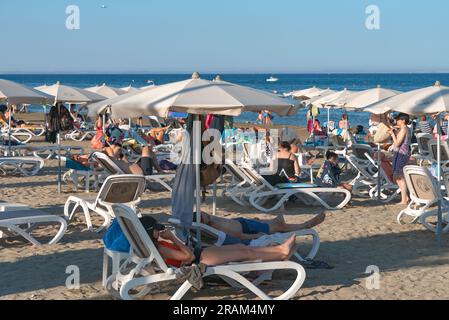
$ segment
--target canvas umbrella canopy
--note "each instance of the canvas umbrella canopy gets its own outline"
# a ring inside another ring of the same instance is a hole
[[[332,90],[329,88],[327,89],[322,91],[319,95],[304,101],[303,100],[303,105],[308,106],[306,105],[311,105],[315,104],[315,102],[322,98],[326,97],[334,94],[338,92],[334,90]]]
[[[46,102],[52,98],[48,95],[31,88],[25,86],[9,80],[0,79],[0,101],[6,102],[8,109],[10,105],[27,104],[42,105],[48,103]],[[11,112],[9,112],[8,139],[8,153],[10,153],[11,141]]]
[[[111,98],[119,96],[124,94],[127,93],[126,91],[121,89],[108,86],[104,83],[103,85],[89,88],[87,88],[84,90],[98,94],[107,98]]]
[[[133,94],[132,93],[91,105],[89,109],[89,115],[93,115],[90,110],[98,114],[109,108],[112,118],[120,118],[139,117],[145,115],[153,115],[165,118],[172,112],[180,112],[200,115],[209,114],[238,116],[245,111],[257,112],[267,110],[274,112],[282,116],[295,114],[299,108],[294,101],[290,101],[267,92],[222,81],[210,81],[201,79],[198,75],[194,75],[191,79],[146,89]]]
[[[345,88],[344,90],[328,95],[322,97],[318,99],[313,103],[318,104],[325,106],[329,106],[340,107],[341,105],[342,104],[337,104],[338,101],[349,96],[355,92],[351,91]]]
[[[119,89],[125,91],[125,93],[130,93],[139,91],[139,89],[131,86],[130,84],[128,87],[124,87]]]
[[[36,90],[14,82],[8,80],[0,79],[0,101],[6,101],[9,105],[22,104],[33,104],[38,105],[45,104],[51,97],[47,94],[45,94]]]
[[[376,114],[383,114],[390,111],[399,112],[415,116],[434,114],[438,114],[445,112],[449,112],[449,87],[445,86],[442,86],[440,82],[436,82],[434,86],[428,87],[407,92],[395,96],[371,105],[362,110]],[[438,158],[438,167],[437,171],[438,181],[438,188],[441,189],[441,130],[439,118],[437,119],[438,135],[437,133]],[[438,241],[441,245],[442,222],[441,197],[438,203],[438,222],[437,233]]]
[[[319,96],[323,91],[323,89],[318,88],[314,86],[314,87],[306,89],[295,91],[292,92],[288,95],[296,99],[303,100],[305,100],[313,98]]]
[[[89,103],[104,100],[107,98],[96,93],[91,92],[84,89],[63,85],[58,81],[56,84],[49,86],[46,85],[34,88],[37,90],[45,93],[49,95],[53,96],[54,105],[57,105],[59,103]],[[60,134],[58,131],[57,135],[58,151],[58,192],[61,193],[62,178],[61,163]]]
[[[383,100],[397,95],[402,93],[402,92],[390,89],[383,88],[379,85],[378,87],[359,92],[355,92],[347,96],[342,97],[334,101],[335,104],[343,106],[347,110],[354,110],[358,111],[368,106]]]
[[[196,215],[197,221],[201,221],[201,189],[200,184],[201,142],[201,126],[198,115],[212,114],[217,115],[238,116],[245,111],[257,112],[267,110],[274,112],[282,116],[292,115],[297,112],[298,108],[294,103],[269,93],[251,88],[241,86],[219,80],[211,81],[201,79],[199,73],[194,73],[191,79],[164,85],[109,100],[99,104],[95,104],[90,107],[101,113],[107,109],[111,114],[112,118],[121,118],[147,116],[157,116],[165,118],[172,112],[183,112],[193,114],[195,119],[193,133],[194,133],[193,154],[194,163],[196,168]],[[201,236],[198,228],[197,235],[199,240]]]
[[[102,95],[79,88],[63,85],[59,81],[56,84],[49,86],[46,85],[34,88],[37,90],[52,96],[54,97],[54,102],[55,104],[59,102],[64,103],[88,103],[100,101],[107,99]]]

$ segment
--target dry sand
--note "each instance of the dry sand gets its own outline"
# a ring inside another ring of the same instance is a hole
[[[437,248],[435,235],[418,225],[397,225],[396,216],[401,209],[399,205],[383,205],[363,199],[355,198],[349,207],[340,211],[327,212],[326,221],[316,229],[321,237],[321,247],[316,259],[327,262],[336,268],[332,270],[307,270],[307,279],[295,299],[449,299],[449,241],[446,234],[442,249]],[[0,299],[113,299],[102,287],[101,282],[103,245],[101,240],[102,235],[86,231],[82,220],[71,222],[67,233],[58,245],[35,247],[19,239],[0,240]],[[64,204],[68,196],[75,192],[68,186],[64,186],[62,195],[56,192],[56,161],[48,161],[43,171],[37,177],[0,177],[0,200],[25,204],[52,214],[62,215]],[[166,192],[154,192],[146,191],[141,207],[144,214],[153,214],[165,222],[170,216],[170,194]],[[214,285],[198,293],[191,293],[185,298],[196,299],[255,299],[252,294],[243,290],[232,289],[221,285]],[[270,219],[277,214],[262,214],[251,208],[240,207],[228,199],[220,198],[218,202],[218,216]],[[290,204],[284,213],[289,223],[301,223],[324,210],[320,208],[310,208]],[[79,266],[81,274],[81,286],[79,290],[68,290],[65,286],[66,268],[71,265]],[[275,293],[286,287],[294,277],[288,273],[275,273],[273,281],[263,287],[265,291]],[[369,290],[366,285],[368,274],[364,274],[367,268],[373,265],[380,269],[380,290]],[[165,289],[145,299],[167,299],[169,295]],[[44,235],[52,228],[38,229],[37,234]],[[211,203],[209,198],[203,209],[211,212]]]

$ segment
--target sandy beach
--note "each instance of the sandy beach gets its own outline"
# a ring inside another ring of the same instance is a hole
[[[386,205],[360,198],[353,198],[349,207],[339,211],[326,211],[326,221],[316,229],[321,237],[321,247],[316,259],[332,265],[334,270],[308,270],[305,284],[294,298],[300,300],[331,299],[449,299],[449,253],[446,249],[449,244],[449,239],[445,235],[442,249],[438,248],[435,235],[418,224],[400,226],[395,219],[402,207],[395,204]],[[19,299],[43,300],[62,299],[115,299],[101,286],[103,244],[101,239],[103,235],[86,231],[82,218],[71,222],[67,233],[58,245],[34,247],[18,238],[0,239],[0,299],[14,300]],[[74,191],[70,186],[64,185],[62,194],[58,194],[56,185],[57,161],[46,161],[46,166],[36,177],[0,177],[0,200],[12,203],[20,203],[56,215],[62,215],[64,203]],[[287,205],[286,210],[270,214],[262,214],[249,207],[241,207],[226,198],[218,198],[218,215],[230,218],[237,217],[270,219],[283,212],[288,223],[301,223],[322,212],[322,208]],[[170,193],[146,191],[140,206],[142,213],[155,216],[162,221],[167,221],[170,216]],[[199,293],[189,293],[186,298],[191,299],[254,299],[254,295],[244,290],[231,289],[221,284],[212,284]],[[81,286],[79,290],[68,290],[65,285],[67,277],[66,268],[74,264],[80,268]],[[287,273],[275,273],[274,278],[264,289],[272,293],[289,284],[293,277]],[[380,271],[380,289],[369,290],[366,271],[368,266],[377,266]],[[144,299],[167,299],[175,287],[169,287],[156,291]],[[211,212],[211,196],[203,207],[204,211]],[[64,145],[82,145],[88,151],[88,143],[64,143]],[[49,229],[37,229],[37,235],[44,235]],[[38,140],[32,144],[45,143]]]

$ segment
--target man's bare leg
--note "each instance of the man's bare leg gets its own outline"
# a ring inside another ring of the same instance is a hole
[[[326,216],[325,213],[321,213],[312,219],[302,224],[288,224],[286,223],[283,215],[280,215],[275,219],[268,222],[269,226],[270,234],[277,233],[284,233],[298,231],[306,229],[310,229],[315,227],[323,222],[324,222]]]
[[[237,221],[230,219],[223,218],[207,214],[203,212],[201,213],[202,219],[202,223],[203,223],[223,232],[239,239],[243,239],[244,238],[241,224]]]

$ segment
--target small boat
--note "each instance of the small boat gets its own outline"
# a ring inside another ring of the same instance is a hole
[[[268,82],[275,82],[279,81],[279,79],[275,77],[271,76],[271,77],[265,80]]]

